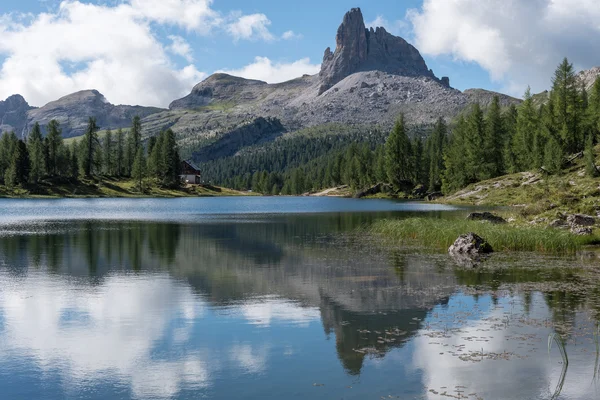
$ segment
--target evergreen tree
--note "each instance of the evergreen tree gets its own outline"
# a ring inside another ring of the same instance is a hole
[[[17,143],[18,140],[14,132],[6,133],[0,136],[0,182],[4,183],[5,172],[10,166]]]
[[[572,65],[565,57],[563,61],[556,69],[552,82],[552,89],[551,96],[554,102],[555,110],[558,126],[562,127],[561,132],[561,139],[564,152],[572,153],[579,151],[583,146],[581,134],[581,100],[576,75]]]
[[[475,103],[472,107],[471,111],[466,120],[465,133],[464,137],[466,145],[464,155],[466,159],[465,173],[469,183],[471,183],[488,178],[487,171],[481,168],[486,162],[484,147],[485,125],[484,114],[479,104]]]
[[[586,174],[590,177],[594,177],[598,176],[598,169],[596,165],[596,157],[594,148],[593,135],[589,134],[586,140],[585,150],[586,170]]]
[[[503,160],[504,172],[509,173],[514,173],[518,171],[516,156],[513,144],[515,139],[516,133],[518,114],[517,107],[513,104],[511,104],[508,109],[503,115],[503,123],[505,136],[503,146]]]
[[[562,169],[564,161],[564,155],[562,147],[558,141],[554,138],[549,138],[544,151],[544,166],[547,171],[552,174],[559,174]]]
[[[48,142],[47,148],[48,150],[48,173],[53,176],[57,176],[59,172],[60,163],[62,155],[63,147],[62,131],[60,127],[60,123],[54,119],[48,123],[47,129],[48,133],[46,138]]]
[[[39,123],[35,123],[28,137],[28,151],[30,154],[30,160],[31,164],[30,175],[29,175],[31,183],[37,184],[41,178],[45,175],[45,160],[43,139]]]
[[[501,113],[499,97],[495,95],[488,111],[486,119],[485,134],[483,146],[485,162],[481,166],[481,178],[487,179],[499,176],[504,170],[502,153],[505,134],[504,131],[504,126]]]
[[[123,132],[121,128],[118,128],[116,135],[116,141],[115,158],[116,176],[124,176],[124,162],[125,140]]]
[[[514,138],[513,147],[516,158],[516,171],[522,171],[527,170],[531,168],[533,162],[532,151],[534,144],[534,140],[539,124],[538,117],[531,94],[529,86],[525,93],[524,102],[519,106],[516,129],[516,134]]]
[[[405,183],[411,180],[413,171],[410,161],[410,143],[405,130],[404,115],[401,115],[394,127],[385,145],[386,159],[386,169],[389,181],[394,187],[399,188]]]
[[[468,183],[467,168],[467,160],[465,156],[466,140],[467,123],[464,117],[460,116],[455,127],[452,132],[447,150],[444,155],[444,159],[445,169],[442,174],[442,190],[444,194],[449,194],[463,187]]]
[[[595,82],[591,90],[589,98],[588,109],[589,123],[593,141],[596,143],[600,134],[600,77],[598,77]]]
[[[443,118],[439,118],[437,121],[429,138],[427,147],[429,155],[429,169],[428,173],[429,179],[429,190],[433,192],[440,189],[442,184],[442,173],[444,169],[444,152],[446,151],[447,139],[447,127]]]
[[[12,188],[16,185],[21,185],[27,183],[29,179],[30,169],[30,160],[28,150],[26,145],[22,140],[18,140],[15,145],[10,163],[7,170],[6,170],[4,179],[7,187]]]
[[[144,154],[144,150],[141,146],[140,148],[138,148],[136,156],[134,160],[132,173],[134,181],[136,182],[136,187],[138,191],[143,192],[144,188],[143,182],[145,178],[146,174],[146,162]]]
[[[81,173],[86,177],[91,177],[97,169],[97,156],[99,145],[97,133],[99,129],[95,118],[90,117],[88,121],[88,125],[83,138],[80,142],[80,153],[79,160]]]
[[[142,143],[141,144],[142,130],[141,120],[139,116],[135,116],[132,121],[132,126],[130,135],[131,135],[134,150],[137,155],[137,150],[141,147]]]
[[[103,163],[103,167],[104,173],[108,176],[115,175],[114,170],[114,152],[113,145],[112,130],[108,129],[104,138],[103,145],[104,143],[103,156],[104,158]]]

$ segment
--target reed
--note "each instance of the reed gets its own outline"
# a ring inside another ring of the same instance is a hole
[[[547,253],[573,253],[585,245],[597,243],[599,238],[595,236],[577,236],[563,230],[524,226],[498,225],[485,222],[447,219],[421,218],[411,218],[399,220],[383,220],[377,222],[369,228],[371,233],[383,236],[393,241],[405,244],[414,244],[441,250],[446,250],[456,239],[459,235],[472,232],[486,239],[496,251],[531,251]]]

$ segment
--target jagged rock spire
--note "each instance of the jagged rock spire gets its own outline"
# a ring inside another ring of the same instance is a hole
[[[366,29],[363,16],[360,8],[352,8],[345,16],[337,32],[335,52],[332,53],[330,48],[326,49],[320,73],[321,83],[319,95],[324,92],[349,75],[360,71],[377,70],[399,75],[412,76],[424,76],[435,78],[433,72],[429,70],[418,50],[403,39],[392,35],[383,28],[372,29]]]

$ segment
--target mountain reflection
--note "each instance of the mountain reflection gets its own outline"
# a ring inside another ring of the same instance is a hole
[[[255,378],[288,368],[295,356],[307,360],[309,370],[321,364],[323,337],[333,339],[337,363],[347,375],[359,380],[366,366],[393,362],[408,350],[405,368],[423,375],[418,387],[452,387],[484,373],[457,357],[440,357],[467,338],[503,324],[508,306],[516,319],[525,314],[532,318],[551,320],[559,332],[569,335],[580,322],[583,306],[592,308],[589,295],[558,287],[536,295],[526,288],[532,282],[565,282],[583,287],[587,284],[577,270],[524,268],[514,267],[491,270],[455,269],[446,257],[420,255],[400,250],[384,251],[366,238],[343,233],[370,222],[368,215],[303,216],[300,224],[292,216],[242,222],[215,221],[200,224],[135,222],[55,222],[16,227],[0,236],[0,355],[0,368],[11,368],[10,360],[25,359],[47,375],[58,374],[70,388],[92,381],[110,382],[112,390],[106,397],[168,398],[201,392],[210,398],[218,390],[221,398],[232,397],[218,377],[235,377],[250,392],[258,390]],[[489,335],[488,342],[473,344],[463,350],[502,353],[509,337],[532,335],[542,339],[551,329],[515,325]],[[511,372],[501,369],[508,379],[518,379],[525,368],[550,386],[554,370],[534,359]],[[458,319],[449,312],[464,302],[478,309],[480,299],[487,308]],[[500,389],[481,376],[474,388],[480,394]],[[494,294],[482,301],[476,289],[485,286]],[[521,293],[497,296],[507,283]],[[539,387],[517,391],[540,397]],[[460,294],[460,290],[475,291],[472,295]],[[460,328],[457,321],[469,321]],[[516,310],[510,301],[520,304]]]

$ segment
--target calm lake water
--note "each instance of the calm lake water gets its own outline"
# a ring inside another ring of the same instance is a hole
[[[419,399],[600,399],[598,323],[600,306],[600,269],[596,254],[589,251],[570,257],[498,254],[475,270],[457,266],[448,255],[391,245],[355,232],[380,218],[402,218],[416,214],[436,218],[462,217],[466,211],[443,206],[386,201],[321,198],[247,198],[202,199],[0,200],[0,399],[380,399],[384,398]],[[568,364],[563,361],[558,346],[547,347],[552,332],[564,338]]]

